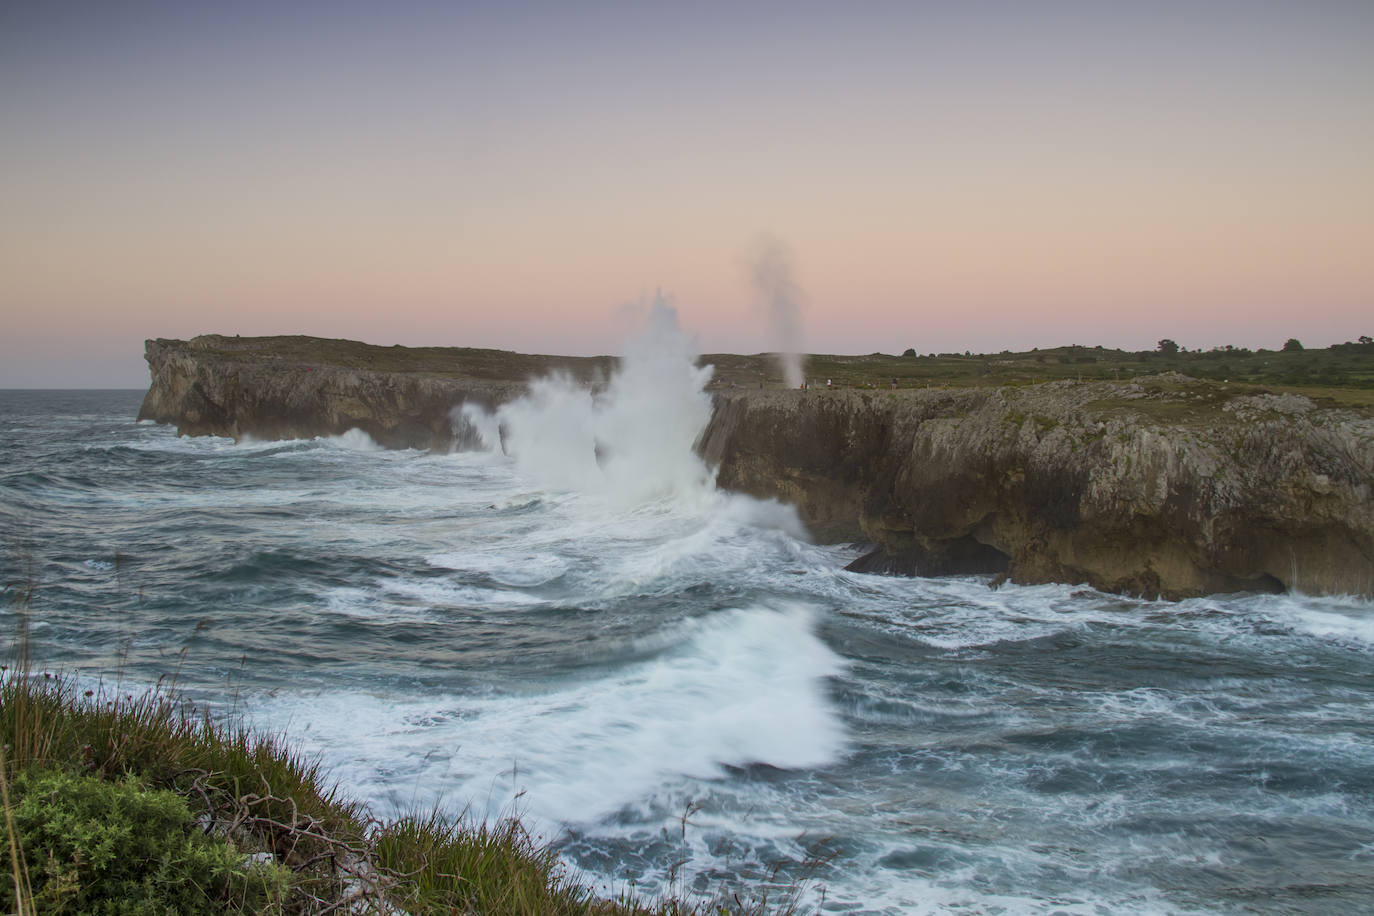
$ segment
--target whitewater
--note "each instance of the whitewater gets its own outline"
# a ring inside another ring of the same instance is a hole
[[[0,392],[0,522],[7,633],[26,615],[30,654],[48,668],[127,691],[163,683],[322,759],[334,780],[382,817],[436,805],[457,817],[519,817],[603,892],[755,893],[800,885],[805,905],[843,913],[997,913],[1360,912],[1374,897],[1374,607],[1359,598],[1240,594],[1171,603],[1133,599],[1065,585],[992,587],[986,576],[902,580],[843,571],[860,547],[813,543],[789,506],[720,491],[691,447],[709,415],[708,375],[668,311],[660,308],[616,375],[590,390],[557,378],[532,381],[528,396],[491,414],[456,404],[472,448],[448,454],[378,450],[363,433],[289,443],[177,437],[172,428],[134,422],[141,392]],[[34,587],[27,613],[12,599],[26,582]]]

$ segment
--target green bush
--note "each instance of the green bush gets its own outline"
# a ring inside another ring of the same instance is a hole
[[[289,872],[274,864],[250,865],[225,839],[205,835],[195,824],[185,800],[171,791],[146,789],[131,780],[114,782],[52,770],[21,773],[12,785],[11,821],[27,874],[33,910],[40,913],[89,914],[184,914],[281,911],[277,903],[289,884]],[[11,881],[0,887],[0,910],[11,912],[18,910]],[[4,874],[13,874],[8,843],[0,853]]]

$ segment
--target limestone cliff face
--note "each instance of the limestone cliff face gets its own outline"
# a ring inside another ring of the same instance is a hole
[[[180,434],[275,439],[307,438],[361,429],[384,447],[450,450],[455,435],[450,411],[467,401],[491,407],[521,393],[524,386],[519,382],[453,378],[417,371],[393,371],[332,365],[329,359],[310,358],[331,353],[314,344],[335,343],[306,338],[232,338],[210,335],[190,340],[148,340],[144,349],[153,379],[138,417],[176,425]],[[281,345],[288,339],[301,343],[297,348]],[[384,353],[391,348],[365,348]]]
[[[865,391],[717,390],[713,416],[697,447],[726,488],[792,502],[820,541],[863,540],[877,546],[853,568],[912,574],[999,572],[1018,582],[1086,583],[1109,591],[1178,597],[1245,588],[1374,595],[1374,415],[1320,406],[1304,398],[1159,375],[1137,382],[1057,382],[1023,387]],[[453,409],[468,401],[492,407],[523,393],[525,378],[560,368],[591,384],[610,362],[452,349],[406,350],[307,338],[206,338],[148,341],[146,353],[153,379],[139,417],[176,424],[181,434],[294,439],[362,429],[385,447],[454,448]]]
[[[1083,582],[1112,592],[1179,597],[1231,590],[1289,588],[1318,593],[1374,593],[1374,421],[1366,413],[1320,408],[1301,396],[1232,392],[1227,387],[1174,376],[1133,383],[1052,383],[1022,388],[939,390],[721,393],[701,447],[724,487],[793,501],[820,538],[866,540],[878,546],[854,568],[905,573],[1006,572],[1015,582]]]

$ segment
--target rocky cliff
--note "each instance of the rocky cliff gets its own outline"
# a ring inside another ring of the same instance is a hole
[[[188,341],[161,339],[145,341],[145,354],[152,380],[138,417],[176,425],[180,434],[282,439],[335,435],[357,427],[385,447],[450,450],[454,445],[453,409],[466,402],[492,407],[525,392],[524,380],[535,373],[561,371],[589,381],[605,374],[613,362],[605,358],[544,358],[499,351],[458,348],[410,348],[373,346],[347,341],[303,337],[246,338],[206,335]]]
[[[1085,583],[1110,591],[1174,597],[1250,589],[1374,595],[1374,414],[1317,404],[1303,397],[1166,375],[1129,382],[1056,382],[1018,387],[812,391],[718,388],[711,420],[698,446],[723,487],[794,503],[819,540],[869,542],[875,548],[852,567],[866,571],[928,575],[977,572],[1005,574],[1015,581]],[[139,417],[175,424],[182,433],[293,439],[362,429],[384,446],[448,450],[456,445],[452,410],[465,401],[494,406],[523,392],[525,378],[557,369],[591,384],[611,369],[610,360],[530,357],[499,351],[389,348],[311,338],[208,338],[146,343],[152,381]]]
[[[1320,407],[1304,397],[1245,390],[1176,376],[1156,376],[1129,383],[1064,381],[1017,388],[721,393],[701,447],[723,487],[792,501],[823,540],[856,539],[877,545],[852,568],[925,575],[966,572],[1006,573],[1013,581],[1085,583],[1108,591],[1176,597],[1245,589],[1374,594],[1374,419],[1367,412]]]

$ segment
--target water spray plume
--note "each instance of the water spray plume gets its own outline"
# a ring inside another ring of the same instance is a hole
[[[803,298],[795,280],[790,248],[779,239],[765,235],[758,240],[747,263],[748,273],[758,297],[758,304],[767,317],[778,354],[785,385],[792,388],[800,387],[804,381],[802,317]]]
[[[486,448],[506,452],[528,476],[556,489],[598,493],[632,503],[663,496],[689,496],[709,490],[712,474],[693,450],[710,417],[711,403],[704,389],[714,369],[698,366],[694,339],[680,329],[675,308],[659,293],[650,308],[645,328],[628,342],[620,366],[599,393],[563,374],[531,381],[528,395],[501,406],[493,417],[475,405],[465,405],[461,412],[467,427]]]

